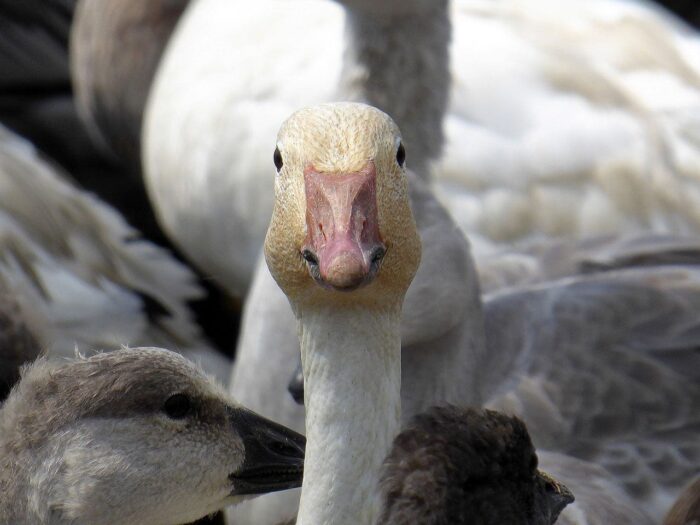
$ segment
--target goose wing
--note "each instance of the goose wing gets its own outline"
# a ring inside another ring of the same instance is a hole
[[[73,354],[75,344],[92,348],[112,348],[119,344],[164,346],[185,351],[208,350],[191,316],[186,303],[202,294],[190,272],[166,251],[142,239],[113,209],[73,185],[62,172],[41,157],[31,144],[5,129],[0,127],[0,280],[42,329],[41,343],[62,354]]]
[[[522,242],[509,249],[478,255],[476,265],[482,292],[488,294],[507,288],[537,284],[568,276],[590,274],[624,268],[692,263],[697,260],[700,253],[700,241],[697,237],[656,234],[642,234],[631,236],[611,236],[587,238],[582,240],[563,239]]]
[[[649,230],[688,233],[700,229],[698,182],[700,165],[700,38],[673,16],[647,2],[618,2],[607,0],[557,2],[550,0],[489,2],[481,0],[464,0],[453,3],[455,25],[452,52],[452,101],[445,125],[447,141],[444,158],[436,172],[439,180],[450,183],[450,191],[442,193],[459,224],[488,243],[560,235],[592,235]]]
[[[700,267],[687,265],[619,270],[572,278],[486,296],[485,309],[490,362],[484,366],[490,376],[484,384],[497,384],[496,375],[509,378],[490,394],[492,406],[521,415],[528,423],[537,446],[560,451],[603,465],[644,505],[650,514],[660,518],[678,488],[700,470],[700,321],[697,314],[700,303]]]

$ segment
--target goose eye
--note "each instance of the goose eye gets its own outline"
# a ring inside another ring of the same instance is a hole
[[[402,167],[404,166],[406,154],[405,149],[402,143],[399,143],[399,144],[396,156],[396,160],[399,166]]]
[[[278,147],[276,148],[274,152],[273,159],[278,173],[282,168],[283,164],[283,162],[282,157]]]
[[[557,486],[551,481],[546,481],[545,486],[545,491],[550,494],[557,494],[561,491],[559,491]]]
[[[163,410],[168,417],[172,419],[182,419],[190,413],[191,407],[191,402],[189,397],[185,394],[181,393],[177,393],[169,397],[164,403]]]

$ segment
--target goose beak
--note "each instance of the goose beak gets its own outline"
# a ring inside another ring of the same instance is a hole
[[[302,483],[305,443],[305,437],[285,427],[260,416],[246,409],[230,407],[228,412],[231,423],[243,442],[245,452],[244,461],[240,468],[228,476],[234,486],[230,495],[247,495],[267,493],[299,487]]]
[[[538,474],[545,484],[546,490],[547,501],[550,512],[551,523],[553,523],[564,509],[567,506],[575,501],[575,497],[568,487],[545,472],[540,470]]]
[[[301,253],[307,264],[311,276],[322,286],[342,291],[350,291],[370,283],[376,275],[386,250],[379,233],[376,192],[376,169],[373,161],[369,161],[361,171],[349,173],[320,173],[310,166],[304,172],[305,183],[307,236]]]

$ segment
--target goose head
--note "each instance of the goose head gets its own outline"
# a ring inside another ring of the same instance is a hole
[[[38,518],[51,514],[51,522],[172,524],[192,521],[255,494],[292,488],[301,485],[305,438],[236,404],[195,366],[176,353],[158,349],[142,348],[105,353],[57,366],[42,359],[27,369],[0,413],[0,449],[3,458],[15,458],[15,463],[2,469],[25,473],[0,478],[0,485],[14,486],[15,504],[35,509]],[[6,516],[8,503],[0,499],[0,517]],[[22,512],[15,512],[14,519],[24,522]]]
[[[356,103],[334,103],[298,110],[283,124],[279,133],[274,158],[277,170],[274,210],[265,243],[266,260],[273,276],[293,304],[309,304],[330,299],[338,303],[353,301],[355,305],[400,304],[419,264],[421,245],[409,203],[405,163],[406,154],[398,128],[389,116],[374,107]]]
[[[386,525],[400,525],[412,523],[468,523],[476,525],[491,525],[506,523],[527,523],[533,525],[552,525],[566,506],[574,501],[574,496],[566,486],[537,468],[538,458],[525,424],[518,418],[490,410],[441,406],[415,416],[396,438],[384,465],[381,482],[384,501],[383,515],[380,522]]]

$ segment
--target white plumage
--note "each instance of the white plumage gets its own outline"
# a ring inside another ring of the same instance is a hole
[[[647,231],[696,232],[700,224],[698,182],[700,171],[700,56],[698,38],[675,18],[645,4],[606,0],[561,2],[538,0],[532,2],[457,0],[452,3],[451,85],[444,154],[434,170],[438,191],[461,226],[472,235],[479,252],[494,244],[547,235],[578,235]],[[200,0],[189,8],[169,45],[151,94],[145,126],[145,171],[150,194],[165,229],[195,263],[239,297],[247,289],[272,205],[269,189],[273,175],[270,159],[277,123],[299,106],[341,98],[363,98],[363,93],[348,89],[342,76],[344,11],[338,5],[322,0],[244,2]],[[392,57],[384,57],[387,69],[395,66]]]
[[[205,342],[187,307],[187,302],[200,297],[201,292],[191,273],[164,250],[143,239],[112,209],[93,196],[76,188],[58,168],[41,157],[31,144],[4,128],[0,128],[0,279],[7,293],[17,301],[41,345],[52,353],[65,356],[73,355],[76,347],[91,349],[115,348],[120,345],[159,344],[185,353],[195,360],[203,360],[206,367],[225,376],[223,360]]]

